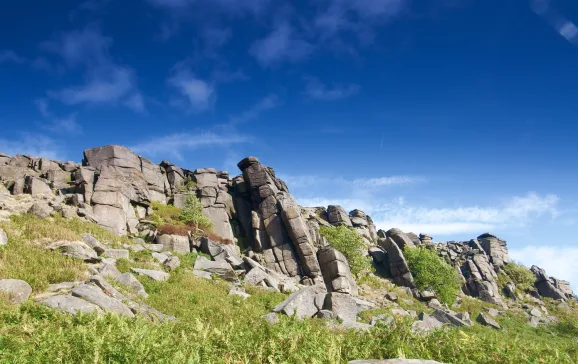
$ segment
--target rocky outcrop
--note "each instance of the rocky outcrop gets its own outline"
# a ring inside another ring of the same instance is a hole
[[[541,296],[550,298],[555,299],[561,299],[561,300],[572,297],[572,291],[568,286],[567,282],[557,280],[551,277],[548,277],[544,269],[540,268],[536,266],[532,266],[531,269],[532,272],[536,277],[535,287],[537,288],[538,292]]]
[[[328,292],[335,292],[356,295],[358,294],[358,289],[355,281],[352,276],[348,262],[344,255],[334,248],[329,246],[322,248],[317,252],[317,256]]]
[[[387,254],[387,262],[389,270],[395,284],[411,288],[416,288],[413,277],[408,266],[402,251],[398,244],[390,237],[378,239],[378,244]]]
[[[489,257],[492,264],[497,268],[501,268],[504,264],[509,262],[508,251],[506,245],[506,241],[503,240],[490,233],[484,233],[477,238],[481,246]]]

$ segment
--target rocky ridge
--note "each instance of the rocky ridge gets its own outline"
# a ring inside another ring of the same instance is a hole
[[[91,275],[83,282],[63,282],[34,297],[39,303],[71,313],[79,311],[112,312],[125,316],[143,315],[162,320],[171,318],[139,302],[147,294],[135,276],[144,275],[162,283],[181,262],[173,253],[203,252],[212,258],[198,257],[190,273],[206,279],[217,278],[232,282],[232,294],[244,296],[240,283],[291,293],[266,319],[271,321],[277,312],[301,318],[320,317],[337,321],[342,328],[367,329],[370,325],[357,322],[357,316],[363,311],[384,304],[359,297],[360,289],[353,276],[346,257],[319,233],[320,227],[344,225],[353,229],[362,237],[375,267],[396,285],[405,287],[414,298],[426,302],[435,309],[431,316],[396,308],[398,315],[415,316],[415,331],[427,332],[447,324],[455,326],[474,325],[473,320],[437,303],[433,293],[418,290],[403,253],[405,249],[422,246],[433,250],[460,274],[463,294],[505,308],[514,306],[519,298],[512,281],[502,290],[498,284],[498,276],[509,261],[506,242],[491,233],[485,233],[470,241],[434,243],[432,237],[424,233],[418,235],[393,228],[387,231],[378,231],[370,216],[357,209],[347,213],[341,206],[303,207],[298,205],[284,182],[277,178],[273,169],[262,164],[254,157],[248,157],[238,163],[241,174],[235,177],[212,168],[184,169],[166,161],[155,164],[124,147],[112,145],[85,150],[81,164],[19,155],[13,157],[0,153],[0,220],[19,213],[29,213],[45,219],[56,214],[66,218],[78,218],[95,223],[117,234],[145,237],[121,249],[113,249],[89,235],[83,236],[83,241],[54,243],[48,248],[90,264]],[[205,214],[213,223],[213,236],[169,234],[161,231],[149,220],[152,202],[183,207],[188,193],[193,193],[200,200]],[[543,269],[531,267],[536,279],[535,287],[523,294],[533,298],[539,307],[543,296],[562,302],[575,297],[568,282],[549,277]],[[116,267],[116,260],[130,258],[135,251],[148,251],[158,262],[159,270],[133,268],[132,272],[121,274]],[[26,283],[7,278],[0,280],[0,291],[11,293],[15,304],[31,296]],[[538,315],[533,307],[528,309],[529,323],[542,324],[550,319],[545,315]],[[499,329],[499,325],[485,313],[476,318],[477,322]],[[111,278],[131,291],[121,292],[101,277]],[[10,237],[0,230],[0,245],[8,243]],[[389,293],[385,301],[394,302],[398,299]],[[388,318],[375,319],[374,325]]]

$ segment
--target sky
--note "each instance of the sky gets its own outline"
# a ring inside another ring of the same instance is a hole
[[[135,0],[41,1],[23,0],[2,6],[0,22],[0,152],[80,161],[85,148],[111,144],[124,145],[155,162],[167,160],[186,168],[214,167],[238,175],[237,162],[250,154],[275,169],[301,204],[309,206],[343,205],[347,210],[358,208],[370,214],[380,229],[398,228],[433,235],[434,241],[467,240],[489,230],[507,241],[511,256],[526,265],[539,264],[551,275],[570,281],[578,289],[578,168],[578,3],[572,0],[291,0]]]

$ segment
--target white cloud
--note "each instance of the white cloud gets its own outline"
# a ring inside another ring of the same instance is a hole
[[[306,86],[305,94],[309,97],[313,99],[329,101],[341,99],[350,97],[358,94],[361,88],[358,84],[346,84],[348,85],[335,84],[328,86],[324,84],[317,79],[309,79],[309,80]]]
[[[559,199],[556,195],[539,195],[535,193],[529,193],[524,196],[513,197],[496,207],[481,207],[477,206],[469,207],[443,208],[414,207],[405,205],[405,203],[387,204],[376,206],[370,211],[378,227],[386,230],[393,227],[397,227],[403,230],[421,233],[438,234],[442,235],[458,233],[479,233],[498,228],[524,226],[538,217],[547,216],[555,217],[558,213],[557,206]]]
[[[88,104],[92,105],[107,104],[121,104],[137,111],[144,111],[144,103],[140,106],[133,96],[139,93],[134,71],[128,67],[115,62],[110,54],[109,49],[113,42],[112,38],[104,36],[98,27],[90,25],[82,29],[61,34],[54,39],[42,44],[43,48],[60,56],[68,67],[73,68],[79,67],[85,71],[85,82],[79,85],[72,86],[59,90],[47,92],[49,96],[67,105]]]
[[[249,52],[263,66],[270,66],[284,61],[293,62],[299,62],[309,57],[314,52],[314,47],[306,41],[298,38],[293,28],[286,22],[282,22],[266,37],[253,43]]]
[[[260,100],[254,105],[249,109],[238,115],[230,117],[230,123],[235,124],[243,123],[254,119],[258,118],[260,114],[266,111],[270,110],[279,106],[280,102],[279,97],[275,94],[270,94]]]
[[[130,147],[134,152],[153,157],[171,157],[182,160],[184,151],[215,146],[218,147],[223,147],[236,144],[246,143],[250,141],[250,138],[242,135],[228,134],[220,135],[212,132],[200,133],[194,133],[185,132],[181,133],[176,133],[160,137],[155,137],[149,140]]]
[[[328,177],[308,175],[288,175],[280,174],[279,178],[283,179],[287,184],[289,188],[308,188],[313,186],[317,186],[325,184],[330,184],[334,186],[350,187],[356,189],[361,187],[366,188],[378,188],[387,186],[413,184],[424,181],[422,178],[409,176],[391,176],[371,178],[361,178],[353,180],[349,180],[342,177]]]
[[[212,107],[216,96],[215,93],[215,87],[208,82],[200,79],[193,75],[189,70],[180,68],[182,69],[177,70],[173,76],[169,78],[168,83],[175,88],[176,88],[181,95],[187,99],[187,110],[195,112],[203,111]]]
[[[578,258],[578,248],[568,247],[562,247],[543,245],[541,246],[528,246],[521,249],[510,249],[509,254],[511,259],[518,261],[529,267],[532,265],[536,265],[546,270],[547,274],[556,278],[566,280],[571,282],[574,291],[578,292]]]
[[[53,139],[41,134],[24,133],[17,137],[6,139],[4,138],[0,139],[0,151],[12,156],[19,154],[28,155],[36,157],[43,157],[58,160],[65,160],[65,155],[62,147],[63,143],[60,143]]]
[[[16,63],[22,63],[26,62],[26,59],[17,55],[14,51],[10,50],[1,50],[0,53],[0,64],[5,63],[11,62]]]

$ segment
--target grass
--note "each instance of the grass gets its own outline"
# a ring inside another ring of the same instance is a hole
[[[166,313],[177,317],[177,321],[161,324],[109,315],[100,318],[93,315],[68,316],[35,304],[30,301],[18,306],[10,306],[0,296],[0,363],[343,363],[355,359],[380,359],[400,357],[429,359],[449,363],[574,363],[578,353],[578,346],[574,340],[578,335],[578,320],[576,303],[570,301],[571,309],[560,308],[552,301],[546,301],[549,311],[561,319],[560,323],[546,327],[531,328],[522,313],[509,312],[498,320],[505,330],[499,331],[479,325],[437,331],[425,337],[412,334],[409,320],[398,319],[393,330],[380,325],[367,332],[344,331],[328,328],[319,318],[299,321],[292,317],[280,316],[280,324],[271,325],[259,318],[285,299],[286,295],[253,287],[246,287],[251,296],[248,300],[229,294],[230,285],[221,281],[211,281],[196,277],[187,272],[198,255],[192,253],[179,256],[183,264],[172,273],[168,282],[156,282],[146,277],[138,276],[150,295],[146,303]],[[0,224],[11,240],[0,252],[0,277],[6,277],[8,272],[15,272],[33,281],[36,290],[50,282],[74,280],[85,269],[83,264],[44,250],[27,236],[53,238],[43,224],[39,232],[17,233],[17,229],[26,224],[14,221]],[[135,262],[119,260],[120,266],[148,262],[150,253],[131,253]],[[464,299],[460,308],[474,314],[486,304]],[[60,237],[66,234],[63,225],[57,222],[53,231]],[[361,316],[366,320],[382,311],[374,310]],[[403,301],[402,291],[394,289]],[[79,233],[67,228],[70,235]]]
[[[371,262],[371,258],[366,257],[363,253],[363,251],[366,247],[360,235],[354,230],[345,226],[320,226],[320,234],[326,238],[330,242],[332,246],[340,252],[347,258],[352,274],[358,276],[364,272],[372,271]]]
[[[522,292],[531,289],[534,285],[536,279],[535,275],[527,268],[521,264],[514,262],[510,262],[504,265],[503,269],[507,275],[516,286],[516,289]],[[503,279],[499,280],[503,282]]]

